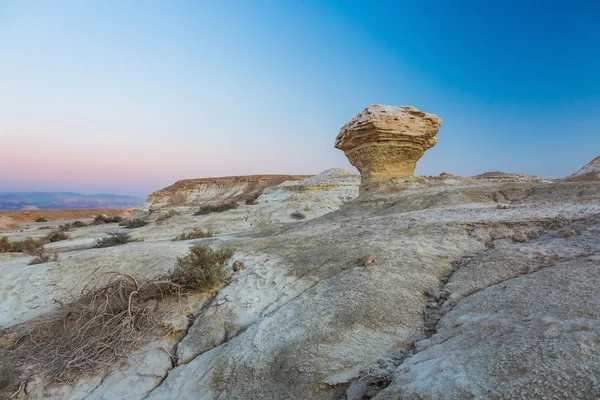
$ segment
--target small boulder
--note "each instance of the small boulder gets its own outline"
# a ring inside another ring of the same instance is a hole
[[[367,390],[367,386],[364,380],[356,380],[350,385],[346,391],[346,400],[362,400],[365,395]]]
[[[234,272],[237,272],[243,269],[245,269],[245,264],[243,261],[239,260],[235,260],[233,263],[233,264],[232,268]]]
[[[367,266],[375,264],[378,260],[376,255],[372,253],[366,253],[362,255],[357,259],[357,263],[361,266]]]
[[[523,243],[527,241],[527,237],[526,234],[521,231],[517,231],[513,234],[512,238],[514,242]]]

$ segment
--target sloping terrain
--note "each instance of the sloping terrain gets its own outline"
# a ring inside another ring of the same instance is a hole
[[[25,323],[58,307],[51,299],[77,295],[89,282],[100,282],[109,270],[147,278],[167,272],[192,243],[205,243],[215,247],[235,247],[235,258],[244,261],[246,268],[233,274],[230,282],[216,293],[196,299],[174,313],[188,317],[184,328],[160,341],[149,343],[118,365],[70,384],[49,384],[31,376],[22,376],[29,398],[274,399],[343,399],[380,398],[384,399],[543,398],[594,398],[600,395],[597,285],[600,278],[600,182],[499,182],[483,179],[459,179],[453,176],[407,179],[403,191],[347,201],[357,190],[357,179],[333,170],[321,178],[299,184],[305,188],[272,188],[257,199],[257,205],[243,205],[231,211],[194,216],[195,207],[177,207],[181,214],[131,231],[145,241],[104,249],[90,249],[93,240],[119,228],[115,225],[82,228],[72,232],[72,239],[47,245],[61,254],[60,261],[28,266],[29,258],[18,254],[0,254],[0,324],[4,327]],[[219,233],[213,238],[172,242],[174,236],[193,227],[210,228]],[[306,219],[298,220],[289,217],[290,211],[304,211]],[[26,234],[15,232],[10,237],[21,238]]]
[[[254,175],[250,176],[240,176],[181,180],[172,185],[151,194],[140,209],[144,211],[155,211],[168,206],[186,206],[201,205],[212,202],[221,202],[229,200],[238,201],[253,201],[266,189],[280,184],[287,181],[300,181],[310,177],[298,175]]]
[[[596,181],[600,180],[600,157],[597,157],[589,163],[573,174],[563,180],[567,181]]]

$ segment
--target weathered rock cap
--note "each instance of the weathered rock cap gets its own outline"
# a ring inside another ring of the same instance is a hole
[[[370,105],[362,111],[341,129],[336,139],[335,147],[345,152],[351,164],[355,166],[361,174],[361,194],[372,189],[381,182],[394,178],[412,176],[418,160],[423,156],[424,152],[435,145],[438,141],[436,136],[441,125],[441,119],[434,115],[423,112],[412,106],[398,106]]]
[[[413,140],[421,143],[429,149],[439,142],[436,136],[441,125],[441,119],[435,115],[423,112],[412,106],[391,106],[376,104],[367,107],[363,110],[349,122],[342,127],[336,139],[335,148],[346,151],[365,143],[391,141]]]

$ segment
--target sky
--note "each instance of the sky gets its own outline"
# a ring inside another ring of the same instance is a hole
[[[549,177],[566,177],[600,154],[600,1],[509,0],[351,1],[274,0],[166,1],[139,0],[63,1],[0,0],[0,191],[74,191],[84,193],[111,193],[145,196],[180,179],[251,174],[315,174],[333,167],[353,169],[342,152],[332,147],[340,128],[368,104],[411,105],[442,118],[438,145],[427,152],[417,165],[417,175],[437,175],[442,172],[468,176],[490,171],[518,172]]]

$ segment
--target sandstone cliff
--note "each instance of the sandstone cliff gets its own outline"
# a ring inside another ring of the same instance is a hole
[[[287,181],[298,181],[310,177],[310,175],[253,175],[249,176],[240,176],[194,179],[181,180],[170,186],[152,193],[140,208],[141,211],[153,211],[170,206],[188,206],[201,205],[213,202],[219,202],[231,200],[238,201],[252,200],[259,196],[265,189],[275,186]]]

